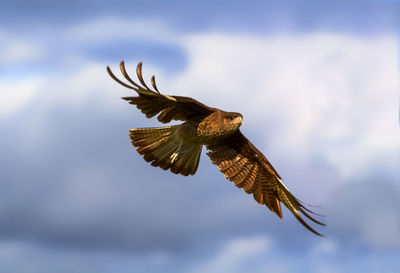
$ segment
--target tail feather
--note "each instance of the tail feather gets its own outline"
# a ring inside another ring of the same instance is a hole
[[[148,145],[144,144],[144,146],[139,146],[139,147],[137,150],[138,153],[142,155],[144,155],[144,159],[149,162],[154,159],[152,152],[158,149],[163,146],[166,142],[166,139],[159,139],[161,140],[156,140],[155,142]],[[133,146],[138,146],[138,145],[133,144],[135,145]]]
[[[173,141],[169,141],[157,150],[154,151],[154,153],[156,160],[152,162],[152,166],[160,166],[163,170],[169,169],[172,163],[171,157],[174,152],[178,149],[179,145],[180,144]]]
[[[191,146],[188,151],[185,151],[185,155],[183,156],[178,157],[175,164],[171,167],[171,171],[174,173],[180,173],[187,176],[188,175],[193,175],[196,171],[198,167],[202,147],[201,145],[197,145],[195,146]]]
[[[174,173],[186,176],[195,174],[197,170],[202,149],[202,145],[184,142],[186,141],[175,136],[174,132],[178,129],[179,125],[174,126],[148,128],[130,129],[130,136],[133,146],[138,147],[137,152],[142,155],[147,162],[151,162],[152,167],[153,166],[159,167],[165,170],[169,169]]]
[[[174,160],[174,163],[172,167],[171,165],[171,172],[175,173],[176,174],[181,173],[182,170],[185,163],[184,158],[182,157],[178,157],[178,158]]]
[[[195,172],[197,170],[200,159],[201,149],[202,151],[202,146],[198,146],[200,147],[197,149],[193,149],[192,153],[190,154],[190,158],[188,158],[188,159],[182,170],[183,173],[185,173],[193,175]]]

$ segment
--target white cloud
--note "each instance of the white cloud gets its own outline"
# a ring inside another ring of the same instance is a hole
[[[0,29],[0,64],[6,66],[17,63],[22,63],[31,61],[36,60],[42,57],[44,52],[42,47],[34,42],[25,39],[20,37],[16,37]]]
[[[86,272],[95,272],[94,270],[90,270],[89,263],[86,255],[85,257],[81,254],[64,251],[53,250],[51,251],[43,247],[39,247],[34,244],[27,242],[10,241],[2,240],[0,243],[0,270],[3,272],[17,272],[24,273],[28,267],[30,272],[49,272],[53,271],[62,272],[73,272],[78,270],[82,270]],[[20,263],[23,259],[24,263]]]
[[[98,105],[101,105],[103,109],[111,109],[115,111],[121,110],[121,101],[119,97],[133,95],[132,90],[122,88],[110,78],[106,71],[107,63],[93,62],[87,62],[77,59],[74,70],[60,71],[54,71],[54,73],[35,77],[0,79],[0,117],[14,114],[19,110],[23,110],[23,106],[30,103],[35,103],[39,115],[46,115],[48,110],[61,105],[71,108],[87,107],[88,102],[94,102]],[[119,73],[119,69],[116,65],[111,68],[117,76]],[[150,66],[146,67],[151,71],[158,71]],[[132,67],[127,69],[134,72],[136,67]],[[36,94],[38,99],[33,100]]]
[[[393,249],[398,251],[400,248],[400,207],[398,202],[399,196],[397,185],[386,181],[380,177],[366,181],[344,185],[333,193],[329,207],[328,227],[337,238],[341,238],[342,247],[361,243],[368,246],[372,249],[384,250]],[[351,235],[351,240],[348,239]]]
[[[321,240],[317,241],[312,250],[311,253],[316,256],[329,255],[335,254],[338,250],[339,248],[337,242],[329,238],[324,238]]]
[[[262,37],[216,33],[204,33],[196,35],[179,35],[158,23],[143,22],[126,20],[104,19],[68,29],[65,34],[84,42],[104,42],[111,38],[134,37],[151,41],[180,44],[187,52],[188,68],[173,78],[166,78],[165,74],[146,64],[144,74],[158,76],[160,88],[177,95],[192,96],[204,103],[245,114],[246,125],[252,128],[258,128],[260,121],[266,126],[257,133],[268,138],[269,152],[286,159],[292,157],[304,161],[316,156],[329,162],[339,171],[342,177],[352,177],[375,168],[387,173],[396,172],[399,165],[400,138],[398,127],[398,89],[397,41],[395,36],[355,37],[339,34],[316,33],[307,35],[286,35]],[[70,61],[76,69],[65,71],[52,71],[38,77],[11,79],[0,78],[0,119],[11,116],[33,102],[37,104],[38,111],[24,130],[25,136],[35,143],[34,135],[40,138],[45,132],[38,126],[49,109],[61,105],[86,108],[91,101],[108,111],[123,111],[119,97],[131,92],[117,86],[105,73],[105,63],[89,62],[75,51],[75,58]],[[390,206],[395,202],[381,203],[372,210],[370,200],[376,200],[376,196],[370,192],[364,203],[360,204],[362,194],[355,197],[351,194],[337,199],[341,201],[328,218],[344,226],[336,226],[329,221],[329,227],[350,235],[355,230],[371,248],[399,250],[400,224],[398,209]],[[264,236],[231,240],[214,256],[194,268],[192,272],[235,272],[252,263],[253,259],[265,262],[263,254],[271,252],[271,240]],[[98,191],[85,195],[90,189],[89,180],[93,178],[100,183],[100,198],[110,188],[101,172],[94,168],[71,175],[75,182],[64,196],[77,196],[77,205],[84,204],[83,212],[88,213],[109,204],[98,199]],[[0,57],[1,63],[20,62],[40,58],[41,51],[22,42],[8,43]],[[0,247],[0,260],[15,264],[29,255],[20,252],[25,246],[2,243]],[[316,244],[312,254],[318,257],[334,255],[344,247],[332,239]],[[48,259],[48,254],[43,254],[42,260],[63,264],[65,257],[63,253],[54,259]],[[281,268],[290,267],[285,262],[279,261],[273,266]],[[94,217],[85,219],[88,224],[96,222]],[[37,259],[32,258],[29,263],[33,269]],[[382,194],[380,199],[387,199],[388,194]],[[145,266],[151,264],[155,259],[149,259]],[[153,216],[163,219],[161,214]]]
[[[168,78],[165,73],[145,64],[144,75],[148,81],[152,73],[158,76],[160,89],[172,94],[191,96],[209,105],[244,113],[246,123],[243,132],[251,128],[268,141],[259,145],[260,150],[265,151],[263,144],[269,146],[268,154],[273,155],[274,161],[283,160],[307,161],[314,157],[323,159],[335,167],[342,177],[353,177],[370,170],[389,174],[395,173],[400,163],[400,132],[398,126],[398,90],[397,41],[395,36],[356,37],[342,34],[316,33],[304,35],[291,34],[261,37],[239,34],[203,33],[194,35],[180,34],[157,22],[104,18],[66,29],[60,35],[81,41],[102,42],[112,38],[117,39],[131,37],[165,43],[174,42],[186,51],[189,67],[174,77]],[[21,110],[32,101],[38,105],[37,119],[33,118],[25,132],[28,136],[40,134],[39,126],[43,116],[52,108],[62,104],[71,107],[86,107],[91,100],[105,109],[120,111],[121,102],[118,97],[129,94],[130,90],[119,88],[106,74],[104,63],[92,62],[75,52],[73,62],[74,70],[54,71],[36,78],[0,79],[0,118],[7,117]],[[41,99],[32,100],[37,93]],[[132,72],[131,63],[126,66]],[[264,127],[259,129],[260,119]],[[115,63],[113,70],[117,70]]]
[[[133,20],[110,17],[105,17],[103,18],[97,19],[78,24],[68,28],[65,31],[66,38],[77,40],[84,42],[97,43],[109,41],[113,39],[126,41],[130,39],[135,39],[155,42],[172,43],[176,43],[181,37],[174,31],[169,28],[163,20],[147,20],[137,19]]]
[[[262,37],[236,34],[206,33],[193,35],[179,34],[157,21],[123,20],[109,17],[66,29],[62,35],[83,41],[102,41],[130,37],[180,45],[188,54],[188,68],[174,78],[166,78],[165,74],[145,64],[145,74],[157,74],[160,89],[175,94],[192,96],[207,104],[229,110],[242,112],[245,116],[246,125],[253,129],[259,127],[260,117],[266,128],[258,132],[268,139],[269,154],[277,158],[291,158],[296,161],[313,157],[322,158],[337,169],[343,178],[356,176],[373,167],[389,174],[400,165],[400,132],[398,126],[398,97],[399,93],[397,57],[397,41],[395,36],[357,37],[340,34],[318,33],[305,35],[291,34]],[[72,70],[63,75],[48,75],[40,89],[47,93],[41,103],[66,103],[65,97],[70,105],[80,105],[92,96],[105,106],[118,105],[112,103],[111,91],[117,87],[106,75],[103,63],[91,63],[78,56],[75,65],[80,68]],[[0,81],[2,90],[22,90],[18,92],[1,92],[3,104],[1,115],[14,112],[30,99],[37,85],[34,80]]]
[[[13,75],[9,68],[40,59],[43,55],[43,48],[38,44],[34,42],[26,40],[24,37],[18,37],[0,29],[0,70],[7,72],[0,76],[0,120],[8,117],[16,113],[29,103],[39,89],[38,89],[42,81],[42,76],[37,73],[29,73],[28,75],[24,73],[23,68],[19,67],[18,75]]]
[[[119,97],[123,94],[127,94],[126,90],[120,89],[115,90],[116,85],[106,72],[106,64],[97,62],[83,62],[80,60],[76,65],[75,69],[66,71],[58,71],[52,75],[48,75],[45,82],[44,80],[40,87],[40,100],[34,102],[40,105],[42,109],[47,109],[61,105],[71,108],[87,107],[88,102],[93,102],[101,106],[105,109],[110,108],[117,110],[120,105]]]
[[[180,45],[187,52],[188,66],[182,73],[169,78],[163,72],[145,63],[144,72],[147,82],[152,74],[157,75],[159,88],[171,94],[191,96],[209,105],[244,113],[246,124],[242,131],[259,130],[255,136],[266,141],[256,143],[260,150],[267,152],[275,162],[292,160],[298,162],[310,160],[314,157],[323,160],[336,168],[342,178],[358,176],[366,171],[380,171],[388,174],[395,173],[400,163],[400,132],[398,126],[398,98],[399,92],[397,58],[397,40],[395,36],[356,37],[342,34],[316,33],[304,35],[290,34],[261,37],[253,35],[214,33],[203,33],[192,35],[178,33],[159,21],[126,20],[109,17],[87,22],[66,29],[58,35],[81,41],[104,42],[110,39],[133,38]],[[8,117],[32,102],[38,105],[37,124],[29,123],[26,133],[40,134],[40,123],[47,110],[60,104],[70,107],[86,107],[89,100],[113,111],[121,110],[121,102],[114,98],[130,94],[130,90],[120,88],[105,73],[105,63],[91,62],[77,52],[60,62],[74,68],[48,72],[38,78],[0,79],[0,117]],[[133,74],[132,64],[127,64],[128,70]],[[38,94],[41,98],[33,101],[34,94]],[[111,67],[117,73],[117,63]],[[264,127],[258,130],[261,119]]]
[[[261,118],[265,126],[259,133],[268,137],[270,145],[278,154],[288,157],[309,158],[314,155],[325,159],[337,168],[342,177],[353,177],[375,165],[386,172],[394,171],[400,164],[398,155],[400,151],[400,132],[398,126],[398,101],[399,91],[397,53],[398,49],[396,36],[385,35],[373,37],[361,37],[324,33],[317,33],[306,35],[283,35],[264,37],[205,33],[186,37],[183,42],[189,57],[189,67],[174,81],[174,90],[184,90],[185,94],[195,96],[201,101],[229,110],[245,113],[245,121],[249,121],[250,126],[258,127]]]
[[[27,105],[38,91],[41,81],[40,77],[31,77],[27,78],[20,78],[15,80],[11,80],[5,79],[0,78],[0,120],[8,117],[14,114],[18,111],[23,109],[23,107]]]
[[[363,235],[368,243],[374,247],[380,249],[385,249],[389,248],[400,249],[400,210],[396,208],[391,207],[387,208],[376,209],[371,211],[371,216],[365,219],[363,230]]]
[[[242,264],[248,262],[248,259],[266,252],[271,248],[271,243],[270,239],[264,236],[257,236],[253,237],[233,239],[227,242],[225,246],[213,257],[210,260],[203,263],[197,268],[192,272],[206,272],[210,273],[217,272],[215,273],[228,272],[239,272],[238,270]]]

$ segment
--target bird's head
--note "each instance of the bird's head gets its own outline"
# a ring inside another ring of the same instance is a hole
[[[224,115],[223,113],[224,123],[233,129],[237,129],[242,125],[244,124],[243,117],[240,113],[232,112],[225,112]]]

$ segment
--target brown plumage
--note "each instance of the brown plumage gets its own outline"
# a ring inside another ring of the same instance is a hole
[[[240,132],[239,128],[243,123],[242,114],[234,112],[227,112],[207,106],[189,97],[163,95],[158,90],[154,76],[150,79],[154,91],[147,86],[142,76],[142,63],[138,64],[136,72],[141,85],[133,81],[128,74],[122,60],[120,67],[123,76],[130,84],[126,83],[118,79],[107,66],[108,74],[120,84],[137,92],[139,96],[122,98],[138,108],[149,118],[156,116],[160,122],[167,123],[173,120],[185,121],[179,125],[151,128],[130,129],[130,136],[133,146],[137,147],[137,152],[148,162],[165,170],[170,169],[173,173],[185,175],[194,175],[197,170],[203,145],[205,145],[212,163],[216,165],[226,178],[233,182],[235,186],[242,188],[247,194],[253,194],[254,199],[261,205],[265,205],[282,219],[281,202],[285,205],[294,216],[309,230],[318,235],[322,235],[316,231],[302,218],[301,214],[317,224],[326,225],[311,217],[309,213],[318,215],[307,208],[287,189],[278,173],[262,153]]]

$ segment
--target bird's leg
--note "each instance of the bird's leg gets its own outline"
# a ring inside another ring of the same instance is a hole
[[[173,163],[178,157],[179,156],[183,141],[183,139],[181,139],[179,145],[178,150],[171,155],[170,157],[171,159],[171,163]]]
[[[182,138],[179,144],[179,146],[177,150],[177,151],[170,156],[171,160],[171,163],[175,162],[178,158],[183,157],[190,153],[193,149],[194,146],[183,146],[183,140]]]

